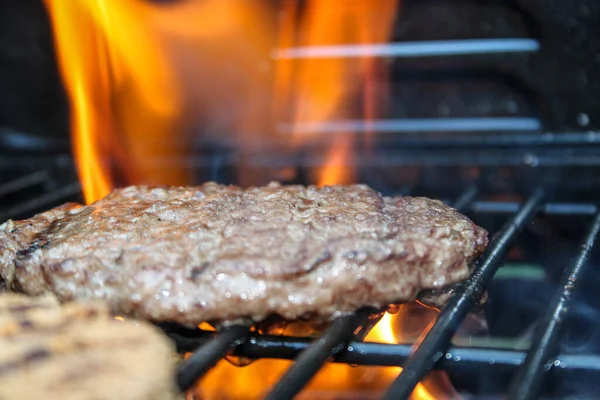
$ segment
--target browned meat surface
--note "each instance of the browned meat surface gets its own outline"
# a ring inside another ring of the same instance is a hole
[[[465,279],[469,273],[468,263],[487,245],[487,232],[453,209],[434,199],[407,197],[386,198],[364,185],[317,187],[272,185],[247,189],[208,183],[198,187],[132,187],[116,190],[105,198],[89,206],[68,204],[23,221],[9,221],[0,226],[0,274],[11,288],[35,295],[52,291],[62,302],[77,299],[105,299],[116,312],[161,321],[195,325],[203,321],[231,321],[243,318],[261,320],[274,313],[291,320],[306,317],[326,319],[366,306],[379,306],[413,300],[422,289],[439,289]]]
[[[32,298],[21,294],[3,293],[0,297],[0,400],[40,399],[51,400],[172,400],[182,397],[176,394],[173,377],[175,372],[174,350],[169,340],[155,327],[143,322],[120,322],[113,319],[104,305],[71,303],[62,307],[50,296]]]

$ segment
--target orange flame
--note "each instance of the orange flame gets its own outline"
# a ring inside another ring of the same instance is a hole
[[[366,56],[355,58],[311,58],[285,59],[285,52],[291,48],[309,48],[313,46],[380,43],[390,40],[392,27],[398,5],[398,0],[381,0],[376,4],[366,1],[309,0],[303,13],[299,16],[296,2],[291,0],[285,3],[280,43],[282,56],[277,65],[275,98],[280,106],[277,116],[290,116],[295,146],[318,140],[315,134],[303,130],[304,123],[316,126],[328,121],[351,119],[358,116],[368,121],[379,116],[381,100],[374,89],[374,82],[385,77],[384,60]],[[344,184],[356,182],[356,172],[348,160],[355,155],[353,149],[359,132],[348,131],[339,133],[328,143],[329,150],[326,164],[317,172],[318,185]],[[355,110],[354,102],[360,97],[364,98],[363,110]],[[363,141],[369,143],[369,135],[367,131]],[[294,40],[293,32],[300,32]]]
[[[46,5],[52,18],[56,45],[63,79],[71,102],[74,151],[86,201],[91,202],[106,195],[114,186],[126,184],[189,184],[193,173],[187,164],[199,125],[214,125],[234,114],[239,114],[230,140],[234,142],[245,132],[261,130],[265,115],[266,103],[263,97],[269,91],[270,83],[265,62],[272,45],[272,20],[263,3],[229,0],[182,1],[172,4],[160,4],[142,0],[85,0],[77,1],[45,0]]]
[[[144,0],[89,0],[73,2],[44,0],[53,21],[55,41],[63,79],[70,99],[74,151],[86,201],[91,202],[106,195],[113,187],[128,184],[191,184],[194,173],[189,162],[195,143],[215,141],[240,148],[260,145],[260,139],[272,135],[272,121],[286,121],[292,128],[291,140],[281,140],[284,151],[296,149],[322,139],[318,135],[302,132],[304,123],[317,124],[331,120],[343,120],[359,114],[368,119],[378,115],[378,103],[374,83],[383,76],[382,60],[365,56],[357,58],[292,59],[278,56],[269,64],[269,54],[294,47],[386,41],[389,37],[398,0],[383,0],[374,5],[367,1],[309,0],[301,11],[297,0],[286,0],[279,15],[264,2],[232,0],[193,0],[162,4]],[[345,132],[329,143],[330,162],[324,166],[330,176],[335,170],[346,169],[335,182],[348,183],[355,180],[355,171],[334,160],[351,158],[358,132]],[[257,184],[243,175],[245,167],[239,167],[239,184]],[[216,128],[225,124],[232,133],[224,138]],[[354,110],[360,96],[364,99],[363,110]],[[316,181],[325,172],[317,171]],[[204,126],[204,137],[197,136]],[[209,137],[214,130],[219,137]]]
[[[347,135],[336,137],[336,139],[330,147],[330,151],[327,157],[325,165],[321,169],[319,173],[319,177],[317,182],[318,186],[332,185],[337,184],[347,184],[355,182],[355,172],[350,164],[346,163],[352,158],[352,146],[353,142],[351,136]]]
[[[198,398],[211,399],[215,398],[234,399],[259,399],[264,397],[269,390],[291,365],[291,361],[277,360],[259,360],[247,366],[237,367],[223,360],[205,376],[194,391]],[[369,367],[365,366],[351,367],[341,364],[332,364],[325,365],[303,391],[296,398],[301,399],[319,398],[328,399],[339,399],[345,396],[356,398],[357,394],[364,393],[366,398],[381,395],[402,370],[400,367]],[[364,339],[368,342],[391,343],[401,343],[403,335],[400,328],[407,315],[401,306],[399,313],[393,315],[386,313],[376,326]],[[449,383],[442,381],[443,387],[437,387],[438,381],[417,384],[410,400],[435,400],[455,398],[454,392]],[[419,322],[425,326],[433,316],[423,313],[423,320]]]

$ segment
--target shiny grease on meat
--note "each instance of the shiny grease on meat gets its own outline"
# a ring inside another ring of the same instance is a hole
[[[105,198],[88,206],[67,204],[23,221],[9,221],[0,226],[0,274],[10,287],[35,295],[51,291],[62,301],[81,299],[105,299],[116,312],[158,321],[195,325],[204,321],[231,321],[246,318],[259,322],[274,313],[288,319],[304,318],[329,319],[364,306],[381,307],[391,303],[413,301],[422,290],[442,288],[468,278],[470,262],[487,246],[487,232],[442,202],[420,197],[385,197],[364,185],[344,185],[317,187],[271,185],[246,189],[212,183],[196,187],[156,187],[134,186],[116,190]]]

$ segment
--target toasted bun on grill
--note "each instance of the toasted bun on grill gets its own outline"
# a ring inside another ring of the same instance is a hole
[[[116,321],[110,315],[102,304],[82,304],[72,303],[61,307],[52,296],[36,297],[32,298],[17,294],[3,293],[0,297],[0,400],[54,399],[59,400],[116,400],[162,400],[175,399],[173,350],[168,339],[150,324]]]
[[[0,274],[11,288],[35,295],[52,291],[61,301],[105,299],[115,312],[154,320],[195,326],[204,321],[230,322],[241,319],[260,321],[272,314],[290,320],[305,318],[328,320],[365,306],[381,307],[393,303],[413,301],[423,290],[439,290],[466,279],[470,273],[469,264],[487,245],[487,232],[442,202],[420,197],[385,197],[365,185],[311,186],[283,186],[278,184],[244,189],[239,187],[208,183],[197,187],[158,187],[136,186],[116,190],[102,200],[87,206],[67,204],[23,221],[9,221],[0,226]]]

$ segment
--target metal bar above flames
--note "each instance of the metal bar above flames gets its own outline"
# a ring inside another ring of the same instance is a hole
[[[404,58],[456,56],[502,53],[524,53],[535,52],[540,49],[540,44],[537,40],[529,38],[516,38],[514,39],[476,39],[454,40],[409,42],[403,43],[328,45],[285,48],[276,50],[271,54],[272,58],[277,59],[324,58],[334,58],[375,57]]]
[[[468,371],[474,369],[480,369],[494,373],[500,371],[511,371],[523,364],[526,357],[526,351],[502,348],[476,347],[450,347],[441,357],[439,363],[434,367],[450,371]],[[275,359],[294,360],[314,343],[312,338],[301,337],[266,335],[260,335],[253,333],[242,343],[234,348],[232,355],[252,359]],[[397,366],[407,360],[411,354],[412,344],[393,344],[355,341],[350,342],[332,361],[334,363],[369,366]],[[600,357],[596,355],[580,355],[558,354],[555,359],[555,363],[565,367],[557,369],[557,372],[584,374],[591,376],[597,375],[600,371]],[[214,332],[202,331],[190,331],[184,336],[173,333],[168,334],[176,344],[180,352],[192,351],[203,345],[216,336]]]
[[[360,120],[325,121],[316,123],[310,122],[278,125],[281,131],[287,133],[291,132],[305,134],[315,133],[322,134],[331,134],[343,132],[401,133],[424,132],[538,132],[542,126],[539,119],[531,117],[474,117],[472,118],[410,118],[366,121]]]
[[[199,379],[222,358],[227,355],[228,351],[232,348],[249,333],[250,327],[243,325],[234,325],[219,332],[216,336],[199,347],[180,367],[177,374],[177,386],[183,391],[191,388],[194,384]]]

